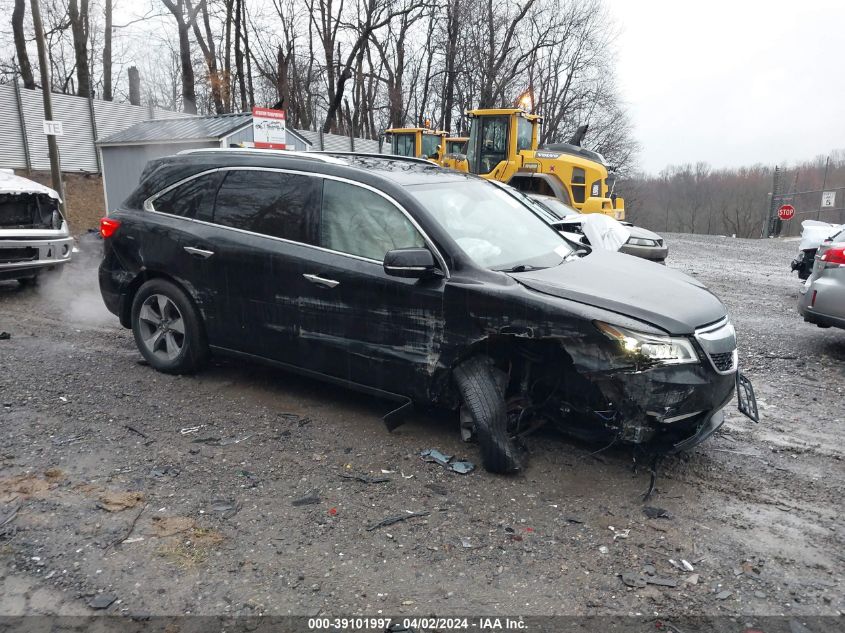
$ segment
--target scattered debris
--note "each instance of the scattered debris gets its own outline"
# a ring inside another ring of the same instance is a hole
[[[646,582],[652,585],[668,587],[676,587],[678,583],[676,579],[665,577],[659,577],[655,576],[655,577],[646,578]]]
[[[338,512],[337,508],[333,507],[328,510],[329,517],[330,516],[335,516],[339,513]]]
[[[211,501],[211,510],[218,513],[222,513],[222,518],[228,519],[234,516],[241,508],[240,504],[233,500],[221,499]]]
[[[74,435],[65,437],[53,438],[52,442],[55,446],[59,446],[73,444],[82,441],[85,437],[82,435]]]
[[[428,449],[421,452],[420,455],[423,460],[430,463],[436,463],[454,472],[461,474],[467,474],[473,471],[476,465],[471,462],[462,460],[452,462],[453,456],[444,454],[436,449]]]
[[[102,593],[97,595],[88,601],[88,606],[93,609],[98,610],[106,609],[117,600],[117,596],[109,593]]]
[[[647,574],[650,576],[655,576],[656,574],[656,569],[654,565],[650,564],[647,564],[643,566],[643,573]]]
[[[615,541],[618,539],[625,539],[629,538],[630,532],[630,528],[622,530],[616,530],[613,526],[609,526],[609,528],[613,533],[613,540]]]
[[[464,461],[457,461],[449,464],[449,468],[453,471],[460,474],[467,474],[474,470],[475,466],[472,462]]]
[[[108,491],[100,495],[96,506],[101,509],[110,512],[118,512],[135,507],[144,501],[145,497],[143,493],[135,491],[118,492]]]
[[[126,542],[133,532],[141,515],[147,508],[146,502],[143,507],[138,512],[130,523],[129,527],[123,536],[105,545],[102,549],[109,549],[109,548]]]
[[[686,560],[685,559],[681,559],[681,563],[682,565],[685,570],[690,572],[694,571],[694,568],[692,564]]]
[[[697,574],[692,574],[684,580],[685,585],[686,584],[695,585],[699,582],[700,575],[696,573]]]
[[[733,595],[733,591],[725,590],[720,592],[714,597],[718,600],[724,600],[728,598]]]
[[[195,433],[205,426],[204,424],[190,427],[185,427],[179,430],[181,435],[186,435]]]
[[[461,543],[463,548],[471,549],[473,546],[470,537],[461,537]]]
[[[598,549],[601,554],[607,554],[609,553],[609,549],[607,546],[603,545],[598,548]]]
[[[428,449],[421,452],[420,454],[424,461],[437,463],[443,466],[447,466],[450,461],[452,460],[453,456],[444,454],[436,449]]]
[[[367,531],[372,531],[382,527],[390,526],[396,523],[402,522],[412,518],[428,516],[430,512],[416,512],[406,511],[406,514],[389,517],[367,527]]]
[[[181,472],[179,468],[169,465],[165,465],[163,466],[155,466],[150,472],[150,477],[166,477],[164,476],[174,477],[178,476]]]
[[[360,475],[345,473],[340,472],[340,476],[345,479],[354,480],[359,481],[366,484],[373,484],[389,482],[392,480],[387,477],[373,477],[365,475]]]
[[[442,485],[435,483],[430,483],[424,486],[436,494],[443,496],[448,496],[448,491],[446,487]]]
[[[619,575],[622,581],[626,586],[634,588],[645,588],[647,583],[645,578],[638,574],[631,572],[625,572]]]
[[[5,331],[1,331],[3,332],[0,332],[0,340],[9,340],[11,337],[10,333]]]
[[[573,516],[569,516],[564,519],[569,523],[576,524],[584,524],[584,520],[580,518]]]
[[[311,505],[315,504],[320,503],[319,490],[315,489],[308,492],[307,494],[292,501],[291,504],[298,507],[300,506]]]
[[[131,432],[136,434],[140,436],[145,439],[148,439],[148,435],[142,431],[130,425],[124,425],[124,429],[125,428]]]
[[[251,438],[252,434],[239,438],[236,436],[231,437],[222,439],[216,444],[220,446],[225,446],[237,444],[241,443]]]
[[[668,519],[672,518],[671,514],[666,510],[662,508],[649,506],[644,506],[643,511],[646,516],[651,519],[663,518]]]

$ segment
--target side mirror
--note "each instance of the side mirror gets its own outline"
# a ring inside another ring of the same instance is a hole
[[[405,248],[390,251],[386,253],[383,263],[384,270],[387,275],[406,278],[421,278],[431,276],[437,272],[434,258],[430,250],[426,248]]]

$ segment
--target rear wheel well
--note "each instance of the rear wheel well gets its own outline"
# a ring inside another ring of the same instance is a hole
[[[121,313],[119,317],[121,325],[126,328],[131,328],[131,311],[135,296],[140,287],[146,282],[152,279],[163,279],[175,285],[183,291],[196,309],[196,303],[187,288],[173,277],[165,273],[157,271],[145,270],[137,275],[132,281],[127,288],[121,308]],[[197,309],[197,313],[202,316],[201,312]]]

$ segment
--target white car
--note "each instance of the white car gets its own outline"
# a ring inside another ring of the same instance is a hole
[[[0,169],[0,281],[16,280],[22,285],[34,284],[44,271],[54,270],[70,261],[73,247],[73,239],[67,222],[62,215],[59,207],[60,197],[53,189],[14,174],[10,169]]]
[[[552,224],[570,240],[590,244],[589,235],[590,231],[586,224],[593,220],[614,219],[598,214],[583,214],[563,202],[557,198],[528,192],[529,197],[553,215],[556,219]],[[644,258],[657,263],[664,263],[669,251],[665,241],[660,235],[627,222],[621,221],[613,221],[627,229],[627,234],[616,249],[620,252]]]

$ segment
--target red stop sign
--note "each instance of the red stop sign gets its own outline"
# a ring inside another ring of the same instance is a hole
[[[785,204],[780,206],[778,210],[778,215],[779,219],[785,221],[789,220],[793,218],[795,214],[795,208],[789,204]]]

